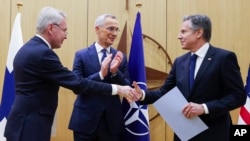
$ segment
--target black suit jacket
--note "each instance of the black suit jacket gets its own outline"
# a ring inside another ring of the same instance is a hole
[[[188,101],[202,104],[204,102],[207,106],[210,114],[205,114],[199,117],[205,122],[209,129],[203,132],[192,139],[192,141],[229,141],[229,128],[231,123],[231,119],[229,111],[244,105],[246,99],[246,95],[240,71],[238,64],[236,55],[232,52],[210,46],[207,53],[197,73],[193,86],[191,90],[189,90],[189,69],[190,53],[187,53],[179,57],[175,60],[171,71],[168,77],[161,88],[157,90],[151,91],[146,91],[146,95],[145,100],[140,103],[145,104],[149,104],[154,102],[168,91],[177,86],[184,96]],[[176,137],[175,140],[179,140]]]
[[[58,95],[59,85],[64,87],[72,90],[76,93],[81,94],[88,91],[89,92],[102,94],[107,95],[111,95],[112,88],[110,84],[101,83],[81,78],[70,71],[62,65],[58,57],[53,50],[50,49],[47,45],[41,38],[35,36],[23,46],[16,55],[14,61],[15,91],[16,93],[14,102],[11,110],[7,119],[7,124],[5,130],[5,135],[7,138],[7,140],[16,141],[49,141],[51,133],[51,128],[53,121],[58,102]]]
[[[97,92],[86,91],[83,95],[78,95],[76,100],[74,106],[69,125],[69,129],[86,134],[90,134],[94,132],[97,127],[100,120],[101,116],[105,116],[111,133],[113,134],[117,134],[121,133],[124,129],[124,123],[122,111],[122,105],[118,95],[110,96],[99,95]],[[126,56],[124,56],[116,76],[113,77],[112,78],[110,72],[102,81],[99,75],[99,73],[101,66],[98,57],[96,49],[94,44],[93,44],[87,48],[82,49],[76,52],[74,62],[73,71],[80,76],[86,77],[91,80],[107,83],[113,83],[123,85],[131,85],[127,65],[127,60]],[[111,47],[110,51],[114,57],[117,52],[118,51]]]

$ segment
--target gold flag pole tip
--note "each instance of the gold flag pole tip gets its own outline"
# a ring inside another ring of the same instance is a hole
[[[136,3],[136,7],[140,8],[142,5],[141,3]]]
[[[21,2],[17,2],[17,6],[19,7],[23,6],[23,3]]]
[[[23,3],[21,2],[17,2],[18,13],[19,11],[20,13],[20,7],[24,6],[23,5]]]

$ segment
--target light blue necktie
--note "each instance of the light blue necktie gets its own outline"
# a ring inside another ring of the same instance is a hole
[[[194,79],[195,68],[197,56],[198,55],[194,54],[191,56],[190,63],[190,65],[189,70],[190,68],[189,73],[189,80],[190,82],[189,85],[191,91],[193,85]]]

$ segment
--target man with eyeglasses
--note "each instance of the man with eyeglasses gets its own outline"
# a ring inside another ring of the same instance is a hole
[[[54,49],[60,48],[63,42],[67,37],[67,32],[66,15],[61,11],[50,7],[46,7],[41,10],[38,16],[36,29],[38,33],[25,44],[21,48],[15,57],[13,67],[14,67],[15,85],[15,91],[16,93],[14,102],[11,110],[9,114],[4,134],[8,141],[50,141],[51,129],[58,102],[58,91],[60,86],[73,90],[77,94],[95,93],[97,95],[109,96],[118,94],[121,96],[128,97],[129,92],[132,88],[129,86],[121,86],[114,84],[110,84],[102,83],[86,79],[76,75],[61,64],[59,58],[53,50]],[[108,55],[101,65],[105,66],[109,65],[112,56]],[[120,61],[118,57],[117,61],[113,61],[114,64]]]
[[[67,29],[68,28],[63,28],[59,26],[61,25],[54,23],[52,24],[56,26],[67,35],[68,34]]]
[[[73,67],[73,71],[80,76],[99,82],[120,84],[121,85],[131,85],[127,65],[127,60],[126,56],[119,51],[112,47],[114,42],[117,37],[119,30],[119,24],[115,16],[108,14],[103,14],[96,18],[95,25],[94,24],[95,32],[98,40],[88,47],[80,50],[75,53],[75,57]],[[69,125],[69,129],[73,130],[74,137],[74,141],[122,141],[122,134],[125,128],[124,124],[121,101],[118,95],[108,95],[104,96],[99,94],[95,92],[90,91],[85,93],[87,94],[77,96],[75,101],[73,110]],[[106,66],[102,64],[102,58],[112,53],[114,57],[112,62]],[[91,59],[93,61],[88,61]],[[118,59],[114,59],[115,58],[120,58]],[[117,64],[114,62],[118,62]]]

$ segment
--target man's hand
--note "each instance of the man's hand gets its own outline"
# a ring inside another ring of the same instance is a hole
[[[189,104],[188,102],[188,106],[187,104],[182,111],[185,117],[189,118],[193,118],[193,117],[201,115],[205,113],[204,106],[203,108],[202,104],[198,104],[190,102]]]
[[[137,101],[142,98],[142,94],[143,96],[142,91],[137,83],[138,82],[133,81],[133,84],[131,84],[135,87],[134,88],[131,92],[133,94],[135,101]]]
[[[120,51],[118,51],[114,58],[111,62],[110,66],[110,70],[111,74],[115,74],[117,72],[120,65],[122,61],[123,57],[123,53]]]
[[[132,90],[134,89],[129,86],[123,86],[117,85],[118,91],[118,95],[122,96],[122,97],[126,98],[129,103],[136,101],[136,99],[135,95],[132,94]]]
[[[112,54],[108,54],[110,55],[107,55],[107,58],[106,56],[101,64],[101,70],[100,71],[103,77],[104,77],[108,74],[109,66],[110,63],[112,58]]]

